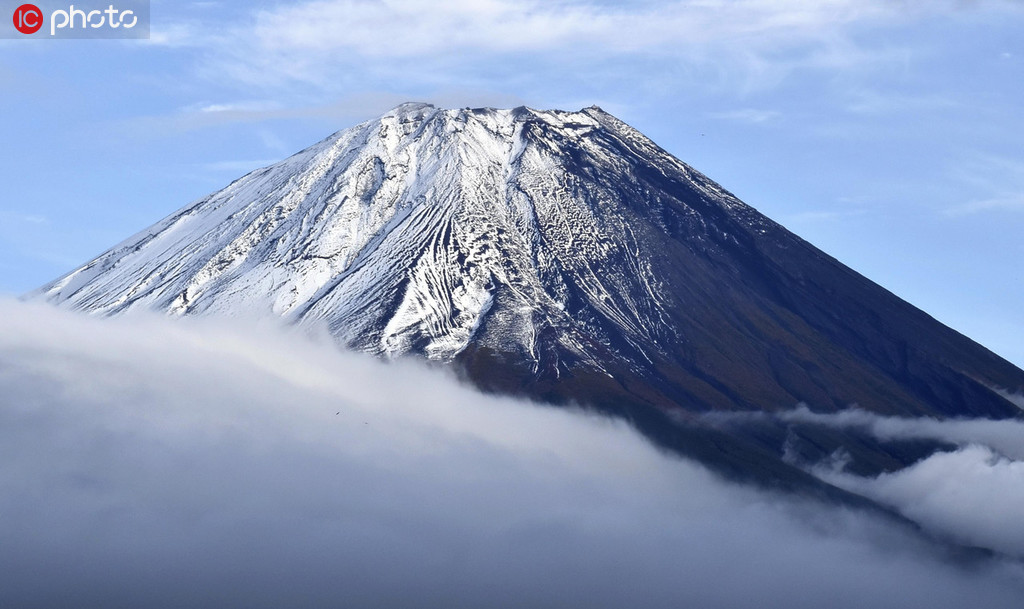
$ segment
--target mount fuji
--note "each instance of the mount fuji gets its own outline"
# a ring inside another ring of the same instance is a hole
[[[412,355],[449,364],[480,388],[558,403],[577,403],[624,416],[659,444],[698,458],[730,474],[788,483],[804,475],[780,457],[784,444],[813,459],[843,448],[865,472],[890,470],[918,459],[927,446],[883,444],[863,438],[777,423],[731,430],[703,423],[711,413],[779,412],[803,405],[817,413],[835,412],[855,406],[881,415],[1010,418],[1023,416],[1014,394],[1024,390],[1024,372],[853,271],[764,216],[618,119],[594,106],[575,112],[510,109],[442,109],[426,104],[404,104],[375,119],[342,131],[275,165],[257,170],[153,225],[28,296],[92,314],[114,315],[133,310],[155,310],[171,315],[275,315],[295,324],[325,325],[341,345],[389,358]]]

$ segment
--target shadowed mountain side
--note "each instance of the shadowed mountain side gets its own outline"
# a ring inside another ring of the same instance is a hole
[[[592,133],[587,145],[580,145],[542,124],[523,134],[559,148],[567,174],[581,177],[576,185],[578,197],[621,219],[638,250],[641,243],[660,286],[658,320],[670,333],[651,328],[651,341],[639,343],[611,319],[579,306],[610,339],[602,364],[616,380],[597,391],[575,386],[562,397],[619,393],[656,406],[692,410],[783,410],[802,402],[822,411],[843,409],[853,404],[880,413],[913,415],[1015,417],[1021,411],[992,387],[1022,387],[1024,372],[856,273],[738,201],[649,142],[627,130],[610,128]],[[543,350],[534,374],[522,378],[521,389],[538,383],[537,396],[559,392],[546,381],[568,388],[565,377],[576,374],[572,364],[559,369],[557,363],[573,357],[556,347]],[[611,277],[628,276],[635,261],[626,256],[602,264],[601,272]],[[569,285],[568,302],[586,303],[587,295]],[[609,161],[591,152],[598,150],[619,162],[618,172],[606,171]],[[625,352],[629,365],[607,365]],[[485,374],[474,375],[478,382],[486,382]],[[472,359],[472,349],[459,359]]]

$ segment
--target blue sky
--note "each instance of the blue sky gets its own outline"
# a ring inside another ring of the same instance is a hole
[[[853,268],[1012,361],[1024,366],[1024,48],[1024,3],[1007,0],[694,0],[658,2],[464,0],[175,2],[154,0],[150,40],[0,40],[0,293],[18,294],[43,284],[204,194],[403,101],[422,100],[445,106],[526,106],[574,110],[597,103],[748,202]]]

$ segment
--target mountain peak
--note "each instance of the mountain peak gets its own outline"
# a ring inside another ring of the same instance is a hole
[[[374,123],[390,120],[406,123],[426,121],[435,118],[448,121],[461,122],[473,120],[489,124],[501,124],[508,125],[516,123],[539,120],[553,127],[561,128],[567,125],[598,127],[602,119],[609,119],[617,123],[623,123],[597,106],[593,106],[573,112],[553,109],[541,110],[528,107],[524,105],[509,109],[484,107],[441,108],[429,103],[417,102],[406,102],[395,107],[369,122]]]
[[[405,120],[423,119],[439,109],[432,104],[421,102],[406,102],[396,106],[382,115],[378,120],[389,117],[399,118]]]

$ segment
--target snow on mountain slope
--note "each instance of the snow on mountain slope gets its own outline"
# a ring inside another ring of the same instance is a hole
[[[92,312],[112,315],[135,307],[163,310],[175,315],[209,312],[271,311],[292,320],[325,320],[343,341],[361,349],[389,355],[415,351],[444,360],[459,352],[488,320],[483,344],[534,354],[539,324],[565,331],[564,347],[587,359],[586,331],[568,310],[561,274],[567,272],[581,285],[589,304],[642,340],[657,325],[660,305],[658,282],[625,224],[601,213],[601,203],[580,199],[571,177],[551,155],[559,144],[523,134],[536,120],[563,138],[576,141],[597,129],[613,127],[632,137],[628,130],[595,107],[578,113],[542,112],[525,109],[486,111],[440,110],[424,104],[405,104],[376,120],[345,130],[278,164],[254,172],[137,235],[40,291],[47,299]],[[632,277],[609,277],[601,271],[604,260],[629,253],[633,257]]]

